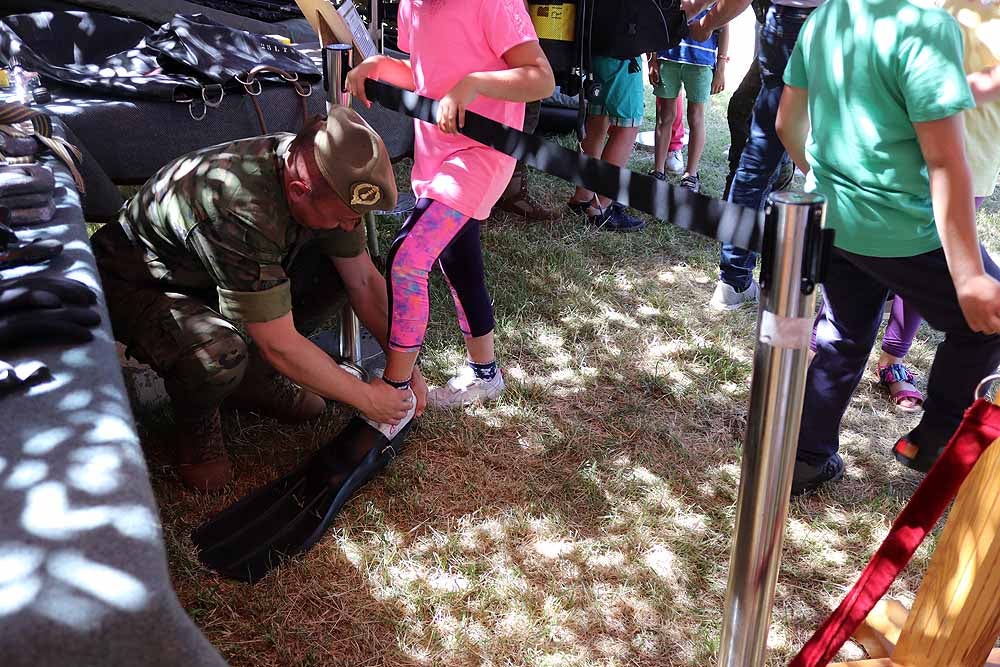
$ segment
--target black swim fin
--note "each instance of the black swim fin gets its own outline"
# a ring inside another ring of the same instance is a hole
[[[305,552],[319,540],[351,496],[399,454],[413,422],[406,423],[390,440],[361,417],[354,417],[344,430],[292,472],[249,494],[192,532],[192,539],[199,551],[199,559],[207,567],[226,577],[254,584],[285,559]]]

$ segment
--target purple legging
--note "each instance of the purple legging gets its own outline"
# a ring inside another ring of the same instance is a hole
[[[478,222],[432,199],[421,199],[393,242],[388,258],[387,282],[390,316],[389,349],[402,352],[416,352],[422,346],[429,317],[429,273],[436,265],[440,268],[451,291],[458,315],[461,330],[466,338],[483,336],[493,330],[494,322],[492,303],[486,287]]]
[[[897,358],[905,357],[911,346],[923,317],[896,294],[893,298],[889,319],[884,334],[881,348],[883,352]],[[815,317],[810,347],[812,351],[816,352],[816,328],[821,319],[828,316],[825,301]]]

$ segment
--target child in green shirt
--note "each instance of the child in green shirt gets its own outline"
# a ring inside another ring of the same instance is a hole
[[[827,225],[837,231],[834,254],[824,286],[826,308],[817,328],[817,352],[808,377],[792,494],[807,492],[842,476],[844,465],[838,453],[840,420],[862,375],[880,324],[889,289],[913,305],[932,327],[946,333],[932,367],[923,419],[894,449],[897,458],[910,467],[927,471],[957,426],[978,382],[1000,364],[1000,271],[977,241],[970,171],[965,157],[962,112],[975,104],[962,66],[962,40],[957,24],[946,12],[916,0],[829,0],[809,16],[788,64],[777,122],[779,136],[797,165],[807,174],[806,188],[827,196]]]

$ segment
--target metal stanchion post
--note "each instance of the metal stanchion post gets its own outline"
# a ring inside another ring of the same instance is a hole
[[[801,416],[810,341],[815,307],[815,286],[822,278],[830,235],[823,231],[825,200],[820,194],[772,193],[768,204],[762,258],[760,309],[748,421],[743,458],[719,660],[720,667],[756,667],[764,665],[769,624],[779,566]]]
[[[353,47],[347,44],[333,44],[325,47],[323,53],[324,74],[329,105],[339,105],[350,106],[352,96],[345,90],[346,73],[350,70]],[[344,306],[341,315],[339,346],[339,354],[343,366],[363,379],[367,379],[367,373],[361,365],[362,354],[360,322],[349,303]]]

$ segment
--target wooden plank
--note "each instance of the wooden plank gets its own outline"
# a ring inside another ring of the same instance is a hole
[[[887,658],[882,658],[838,663],[830,663],[827,667],[910,667],[909,665],[905,665]],[[1000,667],[1000,649],[994,649],[991,653],[984,667]]]
[[[296,3],[319,37],[323,46],[333,43],[354,44],[354,40],[349,28],[330,0],[296,0]]]
[[[863,646],[869,658],[887,658],[892,655],[909,612],[902,603],[893,599],[882,599],[876,606],[853,635],[853,639]]]
[[[1000,561],[1000,471],[1000,442],[988,449],[961,488],[893,654],[893,660],[904,667],[978,667],[987,661],[1000,633],[1000,567],[995,567]]]

